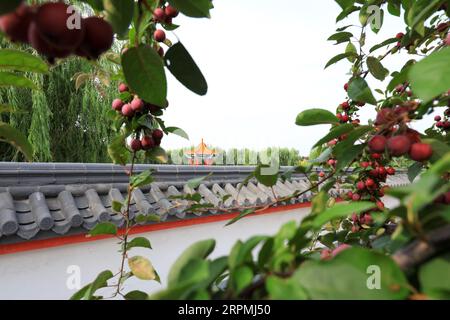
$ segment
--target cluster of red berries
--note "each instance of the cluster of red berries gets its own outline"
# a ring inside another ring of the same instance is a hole
[[[369,149],[373,154],[380,154],[384,153],[386,149],[392,157],[399,157],[408,154],[412,160],[422,162],[430,159],[433,153],[432,147],[428,144],[420,142],[420,138],[418,133],[412,129],[408,129],[406,133],[388,137],[381,135],[376,135],[371,138],[368,143]]]
[[[112,109],[116,111],[128,119],[135,117],[158,115],[161,113],[163,108],[146,102],[141,99],[137,96],[132,96],[130,93],[129,98],[123,100],[120,98],[116,98],[112,103]],[[130,147],[132,151],[149,150],[160,146],[164,135],[163,131],[159,129],[154,129],[152,130],[146,127],[137,129],[135,133],[135,138],[130,141]],[[127,84],[121,83],[118,88],[119,92],[123,94],[129,92]]]
[[[13,12],[7,14],[0,17],[0,30],[3,32],[14,42],[28,43],[41,54],[45,55],[52,64],[55,58],[65,58],[72,54],[91,59],[96,59],[103,53],[110,49],[114,40],[114,35],[113,30],[110,24],[101,18],[93,16],[94,17],[83,18],[70,6],[62,2],[51,2],[39,5],[29,6],[23,3]]]
[[[436,128],[446,131],[450,130],[450,108],[449,108],[444,112],[444,116],[442,117],[438,115],[437,116],[436,115],[434,119],[436,123],[435,124]]]
[[[358,111],[360,107],[362,107],[366,104],[362,102],[355,102],[350,100],[346,100],[339,105],[337,109],[336,117],[339,119],[340,123],[351,123],[357,126],[360,124],[360,120],[357,118],[352,118],[358,115],[355,113]],[[344,91],[348,91],[349,86],[349,82],[344,85]]]
[[[160,1],[160,6],[153,11],[153,18],[154,22],[159,23],[163,25],[172,25],[172,19],[178,16],[179,12],[173,7],[169,5],[166,5],[165,1]],[[162,29],[156,29],[153,34],[153,38],[155,41],[160,43],[166,41],[166,32]],[[156,48],[160,56],[164,56],[164,49],[160,46]]]

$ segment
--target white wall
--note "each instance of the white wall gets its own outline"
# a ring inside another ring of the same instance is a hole
[[[115,240],[108,239],[85,243],[69,245],[53,248],[19,253],[0,256],[0,299],[67,299],[77,290],[69,290],[66,284],[69,274],[67,270],[70,265],[79,266],[81,271],[81,284],[83,285],[93,280],[99,272],[109,269],[114,273],[118,271],[121,257],[117,251],[118,247]],[[238,238],[244,240],[254,235],[261,234],[274,234],[282,224],[291,220],[299,220],[309,212],[308,208],[248,217],[228,227],[224,227],[226,221],[203,224],[153,232],[137,235],[148,237],[152,244],[154,250],[142,249],[133,249],[132,255],[137,254],[146,256],[151,260],[161,277],[162,285],[155,282],[141,281],[134,279],[129,280],[128,291],[139,290],[150,292],[163,288],[171,265],[187,246],[196,241],[212,238],[216,239],[216,248],[211,256],[216,257],[227,254],[234,243]]]

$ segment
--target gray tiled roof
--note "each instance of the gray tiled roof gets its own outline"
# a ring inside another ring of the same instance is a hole
[[[45,238],[68,234],[85,233],[100,222],[109,221],[120,227],[124,224],[122,215],[112,210],[112,201],[123,202],[126,196],[128,178],[121,166],[98,164],[46,164],[0,163],[0,244],[21,241],[36,238]],[[184,212],[189,203],[183,200],[174,200],[169,197],[189,193],[197,192],[201,194],[203,203],[210,203],[217,207],[229,208],[237,205],[244,206],[265,204],[275,199],[272,190],[254,181],[250,182],[238,192],[239,185],[254,168],[237,166],[229,167],[214,166],[210,167],[137,165],[137,172],[153,169],[156,182],[142,188],[134,190],[132,196],[130,217],[134,218],[138,214],[156,214],[160,216],[161,221],[181,219],[194,219],[202,213]],[[303,175],[294,175],[291,181],[279,181],[273,189],[277,197],[283,197],[308,188],[308,184]],[[190,179],[207,175],[212,172],[211,176],[194,191],[185,184]],[[404,184],[408,180],[402,175],[391,177],[390,185]],[[310,201],[311,192],[294,199],[290,203]],[[228,193],[230,197],[223,204],[221,199]],[[218,214],[211,211],[203,214]]]

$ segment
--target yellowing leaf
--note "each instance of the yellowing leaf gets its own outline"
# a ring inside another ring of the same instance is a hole
[[[135,256],[128,259],[128,264],[132,272],[138,279],[145,280],[155,280],[157,277],[155,270],[153,266],[149,260],[141,256]]]

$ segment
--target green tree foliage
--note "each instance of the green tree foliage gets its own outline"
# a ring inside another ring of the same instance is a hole
[[[110,139],[112,133],[107,116],[113,96],[112,90],[108,90],[98,77],[86,81],[81,88],[76,88],[74,75],[81,72],[88,74],[93,68],[90,62],[77,58],[70,58],[51,68],[49,73],[44,75],[36,74],[31,77],[40,89],[36,90],[11,87],[0,89],[0,103],[9,104],[15,112],[1,115],[1,120],[10,124],[27,136],[34,150],[33,161],[74,162],[110,162],[106,146]],[[24,161],[23,156],[12,147],[5,144],[0,144],[0,161]],[[100,62],[106,68],[110,67],[105,59]],[[1,46],[3,48],[11,46],[4,41]],[[110,86],[115,86],[114,81]],[[73,148],[75,142],[77,147]]]

